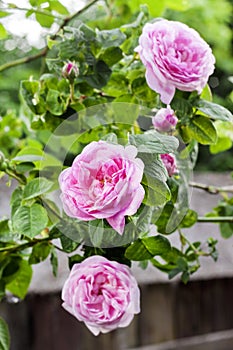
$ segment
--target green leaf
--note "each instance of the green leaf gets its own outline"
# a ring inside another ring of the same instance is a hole
[[[96,62],[93,67],[93,72],[92,74],[83,76],[83,78],[91,87],[99,89],[106,85],[110,77],[112,71],[104,61],[99,60],[99,61]]]
[[[142,241],[141,240],[137,240],[129,246],[126,250],[125,253],[125,257],[130,260],[137,261],[141,261],[151,259],[153,256],[146,248]]]
[[[197,214],[194,210],[188,209],[188,212],[187,213],[181,222],[180,225],[181,228],[187,228],[192,226],[197,222],[198,216]]]
[[[163,256],[163,254],[167,254],[171,249],[171,247],[170,243],[168,239],[160,235],[159,235],[151,237],[143,238],[142,241],[144,245],[151,255],[155,256],[158,255]]]
[[[85,258],[82,256],[78,254],[76,254],[74,255],[69,257],[69,268],[71,269],[74,264],[81,263]]]
[[[0,18],[2,18],[10,15],[12,13],[4,11],[0,11]]]
[[[25,187],[23,193],[23,198],[24,200],[28,200],[39,196],[47,192],[52,189],[53,183],[45,178],[41,177],[38,178],[36,178],[29,182]]]
[[[123,56],[122,51],[119,47],[108,47],[104,52],[100,54],[99,59],[103,61],[110,67],[114,65],[115,64],[120,61]]]
[[[43,152],[41,149],[32,147],[25,147],[17,153],[17,155],[12,159],[13,161],[28,162],[34,162],[43,160]]]
[[[51,13],[51,16],[49,16],[36,12],[35,15],[36,19],[42,27],[50,28],[54,22],[54,18]]]
[[[200,99],[197,104],[196,107],[198,110],[202,112],[208,116],[212,119],[218,120],[229,121],[233,121],[233,116],[229,110],[228,110],[224,107],[215,103]]]
[[[125,257],[130,260],[136,261],[140,261],[147,260],[153,258],[153,256],[158,255],[163,256],[163,254],[167,254],[171,249],[170,243],[166,238],[159,235],[155,236],[141,239],[139,239],[134,242],[126,249],[125,253]]]
[[[68,15],[69,13],[69,12],[65,6],[61,4],[58,0],[50,0],[49,2],[51,10],[53,10],[60,14],[64,15]]]
[[[217,153],[225,151],[231,148],[232,147],[233,139],[233,122],[217,121],[216,120],[215,125],[217,131],[218,139],[215,145],[210,145],[210,152],[213,154],[217,154]]]
[[[57,167],[61,167],[62,165],[61,161],[54,156],[50,154],[44,152],[41,149],[29,146],[24,148],[18,152],[16,156],[11,160],[18,162],[18,161],[27,162],[33,162],[38,170],[42,170],[44,168],[49,166],[54,167],[59,166]]]
[[[9,235],[10,232],[8,222],[9,224],[9,220],[7,219],[1,219],[0,222],[0,241],[2,241],[3,236],[5,236]]]
[[[106,86],[103,87],[103,91],[110,96],[117,97],[128,93],[128,82],[124,74],[117,72],[113,72]]]
[[[53,276],[54,274],[55,278],[57,276],[58,264],[58,260],[57,253],[53,245],[51,248],[50,262],[52,267]]]
[[[208,84],[207,84],[202,91],[201,96],[200,94],[201,99],[211,102],[212,100],[212,93],[210,88]]]
[[[174,206],[172,202],[170,201],[168,202],[167,202],[163,209],[162,214],[161,212],[159,218],[156,217],[156,219],[154,223],[156,224],[158,232],[162,233],[163,234],[170,234],[175,231],[178,226],[180,222],[180,220],[177,221],[179,222],[174,222],[172,219],[172,224],[170,224],[170,220],[172,216],[178,217]]]
[[[23,206],[19,207],[17,211],[15,213],[12,219],[13,231],[26,236],[29,238],[32,238],[41,233],[42,230],[46,227],[48,222],[48,218],[46,210],[41,205],[37,204],[33,204],[31,207]]]
[[[100,247],[103,238],[104,230],[104,226],[102,218],[101,220],[94,220],[89,222],[88,229],[91,242],[92,243],[94,247]]]
[[[31,162],[20,162],[22,163],[16,164],[16,169],[18,172],[23,173],[29,172],[36,166]]]
[[[164,182],[166,182],[168,175],[165,167],[161,159],[156,154],[156,156],[153,154],[145,154],[139,153],[138,155],[142,160],[145,166],[144,171],[145,176],[146,178],[150,177],[151,178],[155,178],[160,180]],[[156,187],[152,186],[150,187],[154,188]]]
[[[200,115],[196,115],[192,118],[191,118],[188,126],[189,132],[192,138],[193,138],[200,143],[206,145],[212,144],[216,142],[217,140],[217,133],[214,125],[212,121],[208,118],[204,116]]]
[[[222,152],[223,152],[231,148],[233,143],[232,142],[228,137],[218,137],[216,144],[214,144],[210,145],[210,151],[212,154],[216,154]]]
[[[123,43],[126,38],[126,36],[120,29],[116,28],[117,29],[107,30],[97,31],[97,39],[101,45],[102,48],[117,47],[118,47]]]
[[[145,192],[145,196],[143,200],[143,203],[149,206],[153,207],[162,205],[167,202],[170,198],[171,196],[170,191],[168,187],[165,183],[158,179],[150,177],[151,176],[144,176],[142,180],[142,183],[146,185]]]
[[[6,285],[6,289],[12,293],[13,294],[22,299],[24,298],[27,292],[32,276],[32,269],[28,262],[24,260],[21,260],[20,265],[15,278],[9,283]]]
[[[129,137],[129,143],[137,147],[139,153],[152,153],[163,154],[173,152],[178,148],[179,143],[177,139],[175,138],[176,137],[163,135],[159,133],[154,130],[150,130],[152,131],[148,131],[143,134],[131,135]]]
[[[226,239],[230,238],[233,234],[233,224],[231,223],[226,222],[224,223],[220,223],[220,228],[221,236]]]
[[[171,104],[172,109],[173,109],[178,117],[183,120],[187,120],[188,121],[190,117],[191,117],[193,113],[193,109],[191,103],[187,100],[186,99],[175,96]]]
[[[141,206],[140,208],[141,212],[136,222],[136,229],[139,235],[141,236],[145,234],[145,233],[149,233],[151,226],[151,219],[153,211],[153,208],[148,206]]]
[[[23,195],[23,189],[21,187],[17,187],[13,192],[11,196],[10,204],[11,206],[11,217],[13,217],[13,216],[16,211],[21,205],[21,203]]]
[[[59,116],[63,114],[66,110],[68,106],[69,100],[69,96],[70,95],[66,96],[62,94],[58,91],[53,89],[49,89],[46,99],[46,107],[49,112],[54,115]]]
[[[51,245],[50,243],[46,241],[47,242],[40,242],[33,246],[32,252],[29,258],[29,264],[36,264],[41,262],[47,258],[51,250]]]
[[[5,321],[0,317],[0,350],[10,350],[10,336],[8,327]]]
[[[64,235],[73,241],[77,243],[80,243],[83,239],[83,235],[86,234],[87,226],[87,224],[81,221],[72,220],[72,222],[70,222],[67,220],[61,220],[56,226],[57,229]]]
[[[66,253],[70,253],[77,249],[77,248],[79,245],[79,243],[75,242],[68,237],[64,235],[61,235],[60,239],[63,251],[68,252]]]
[[[4,24],[0,23],[0,40],[1,40],[5,39],[8,35],[7,31],[3,25]]]
[[[43,99],[40,95],[40,92],[41,86],[39,81],[28,81],[24,80],[26,81],[21,81],[20,88],[20,93],[27,105],[32,111],[35,115],[36,114],[40,115],[46,113],[45,102]]]

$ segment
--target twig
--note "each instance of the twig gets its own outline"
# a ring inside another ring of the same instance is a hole
[[[27,248],[32,247],[36,244],[41,242],[50,241],[51,241],[51,237],[47,237],[45,238],[37,239],[35,238],[32,240],[28,242],[22,244],[10,246],[0,248],[0,252],[6,253],[18,251],[21,251]]]
[[[233,216],[224,216],[220,217],[216,216],[217,217],[198,217],[197,222],[215,223],[219,223],[224,222],[233,223]]]
[[[63,19],[63,17],[59,15],[55,15],[48,11],[40,9],[36,9],[32,7],[33,8],[26,8],[15,6],[16,7],[8,8],[0,8],[0,11],[23,11],[25,12],[30,11],[34,11],[31,13],[36,13],[50,17],[59,19]]]
[[[189,182],[189,184],[191,187],[201,189],[211,194],[218,194],[222,192],[233,193],[233,186],[223,186],[221,187],[209,185],[193,182]]]
[[[6,63],[0,66],[0,72],[1,72],[12,67],[30,62],[42,57],[46,56],[47,53],[49,49],[47,45],[44,49],[43,49],[38,53],[37,54],[25,57]],[[51,36],[51,39],[55,39],[61,29],[63,29],[70,21],[84,12],[95,3],[100,0],[92,0],[84,7],[80,10],[73,14],[69,16],[65,17],[62,23],[59,28],[55,34]]]

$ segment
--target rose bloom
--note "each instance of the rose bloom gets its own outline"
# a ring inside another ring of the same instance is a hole
[[[110,261],[101,256],[91,256],[80,263],[73,265],[71,272],[63,287],[62,294],[62,298],[64,302],[62,306],[80,321],[83,321],[88,328],[94,335],[98,335],[100,332],[105,333],[109,332],[119,327],[125,327],[129,325],[135,314],[140,313],[140,292],[136,280],[133,276],[128,266],[119,263],[114,261]]]
[[[180,22],[164,20],[160,20],[153,23],[148,23],[144,26],[143,31],[139,39],[139,46],[135,49],[139,54],[142,61],[146,68],[146,80],[151,89],[152,89],[161,95],[161,101],[166,104],[170,104],[174,96],[176,88],[183,91],[196,91],[200,94],[202,90],[207,83],[209,76],[213,73],[215,60],[210,47],[200,36],[195,30]]]
[[[162,132],[169,132],[176,128],[175,127],[178,121],[178,119],[175,114],[175,113],[171,108],[170,106],[167,106],[167,108],[161,108],[155,115],[152,119],[152,122],[155,129]]]
[[[108,143],[103,141],[92,142],[83,149],[82,153],[75,158],[71,167],[64,170],[59,177],[59,182],[62,193],[61,196],[64,210],[68,216],[77,218],[86,221],[105,218],[110,225],[120,234],[123,234],[125,223],[125,216],[135,214],[141,203],[144,197],[145,191],[140,183],[142,179],[144,166],[143,162],[138,158],[136,158],[137,150],[135,146],[129,146],[125,147]]]
[[[178,171],[176,163],[176,159],[174,155],[172,154],[161,154],[160,157],[163,163],[167,170],[168,174],[170,177],[174,175],[176,173],[178,173]]]

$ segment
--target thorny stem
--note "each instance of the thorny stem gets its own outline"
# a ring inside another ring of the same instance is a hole
[[[43,49],[38,53],[37,54],[25,57],[9,62],[6,63],[0,66],[0,72],[1,72],[12,67],[27,63],[35,60],[42,57],[46,56],[47,53],[49,49],[47,45],[44,49]],[[84,12],[95,3],[99,0],[92,0],[84,7],[80,10],[73,14],[69,16],[65,17],[62,23],[59,28],[55,34],[51,36],[51,39],[55,39],[60,31],[62,29],[73,19],[78,16]]]

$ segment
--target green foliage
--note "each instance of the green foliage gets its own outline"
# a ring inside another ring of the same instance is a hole
[[[231,197],[230,199],[226,198],[219,202],[219,203],[217,207],[213,208],[213,212],[209,213],[207,217],[228,217],[229,221],[224,222],[224,221],[219,224],[222,237],[226,239],[227,238],[231,237],[233,234],[233,223],[231,219],[233,215],[233,200]]]
[[[19,264],[19,269],[18,267],[17,273],[13,280],[6,284],[6,289],[16,296],[23,299],[27,293],[28,287],[29,287],[32,275],[32,269],[28,262],[22,259]]]
[[[1,318],[0,319],[0,349],[3,350],[9,350],[10,348],[10,341],[9,330],[7,325],[5,321]]]
[[[136,241],[132,244],[126,249],[125,255],[129,260],[142,261],[147,259],[151,259],[153,257],[158,255],[163,256],[163,254],[167,254],[167,253],[171,248],[169,240],[162,236],[158,235],[157,236],[145,238]]]
[[[36,236],[41,233],[42,230],[46,228],[48,221],[48,217],[47,212],[44,207],[36,203],[29,206],[27,206],[23,205],[18,208],[14,214],[12,218],[12,224],[14,232],[17,233],[21,234],[29,238],[32,238]]]

